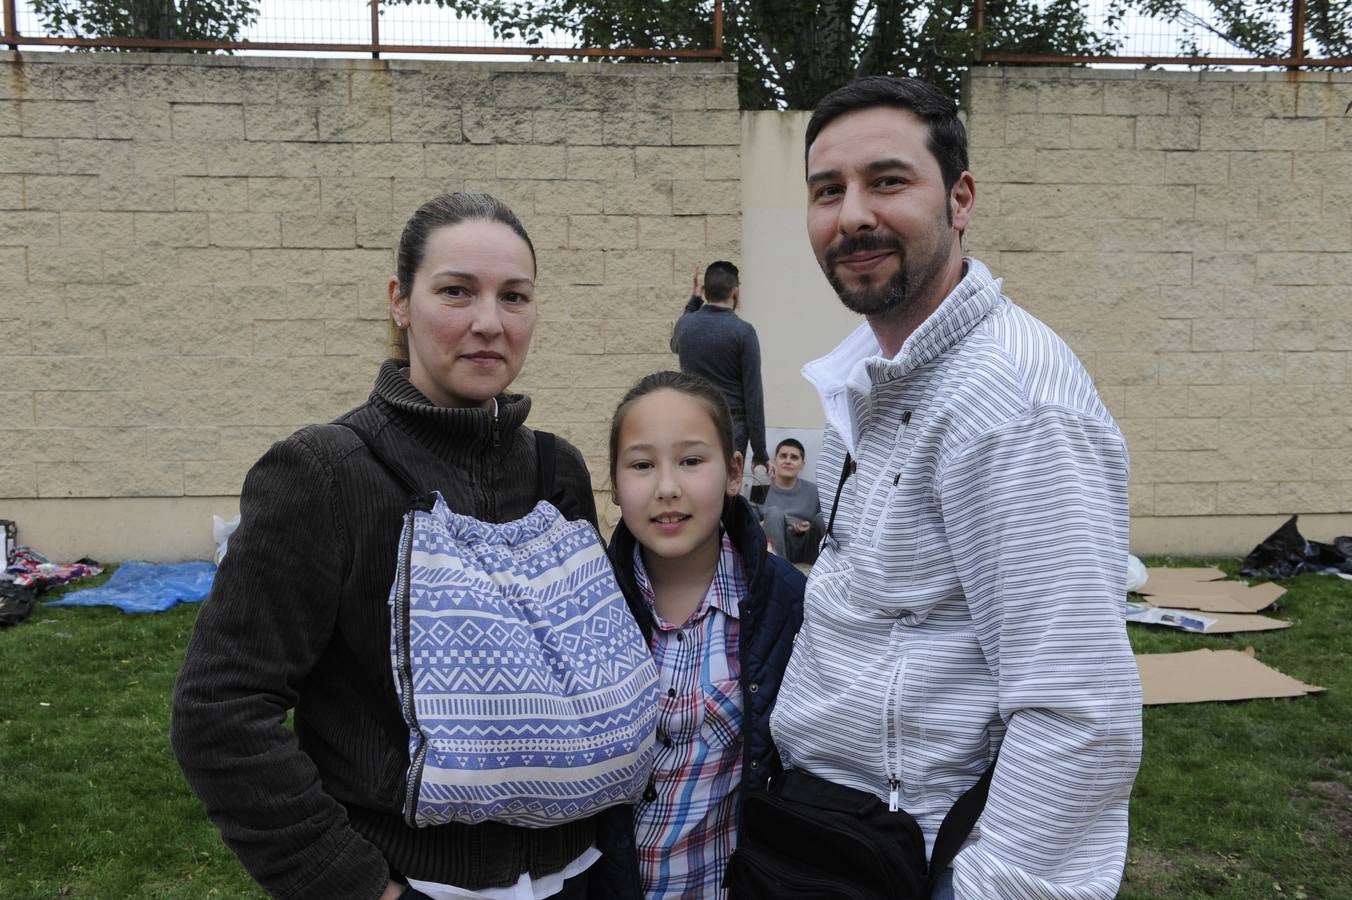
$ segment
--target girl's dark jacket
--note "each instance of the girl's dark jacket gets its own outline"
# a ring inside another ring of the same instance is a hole
[[[739,606],[739,653],[744,710],[741,800],[750,793],[765,790],[768,780],[781,766],[770,735],[770,717],[802,618],[806,577],[788,561],[767,551],[767,539],[749,504],[738,495],[725,502],[722,520],[724,529],[741,555],[745,572],[746,594]],[[622,521],[615,529],[608,551],[620,586],[646,640],[650,641],[655,625],[652,613],[640,594],[633,565],[636,540]]]

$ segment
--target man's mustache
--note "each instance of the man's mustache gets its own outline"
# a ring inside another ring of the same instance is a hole
[[[881,251],[895,251],[899,256],[905,254],[901,243],[895,236],[879,234],[874,232],[859,232],[843,239],[837,244],[827,250],[826,259],[829,268],[833,269],[842,257],[864,252]]]

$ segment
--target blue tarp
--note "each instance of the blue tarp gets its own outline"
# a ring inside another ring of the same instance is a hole
[[[132,561],[121,564],[104,585],[84,590],[73,591],[45,604],[49,606],[83,606],[110,605],[129,613],[146,613],[164,611],[179,602],[198,602],[209,593],[216,567],[213,563],[202,561],[170,564],[160,564]]]

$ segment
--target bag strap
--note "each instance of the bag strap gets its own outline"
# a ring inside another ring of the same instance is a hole
[[[372,455],[395,479],[403,485],[412,497],[417,497],[427,493],[419,485],[408,470],[395,460],[380,450],[373,439],[373,435],[364,428],[351,421],[339,423],[354,432],[363,442]]]
[[[537,486],[536,495],[537,499],[551,500],[555,492],[555,480],[557,445],[557,439],[553,433],[541,431],[534,431],[535,437],[537,461]]]
[[[935,880],[951,863],[966,840],[985,807],[989,788],[996,764],[994,759],[979,780],[956,801],[945,817],[937,834],[929,869],[931,890]]]

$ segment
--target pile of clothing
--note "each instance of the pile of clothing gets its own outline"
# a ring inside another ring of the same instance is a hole
[[[84,558],[70,564],[56,564],[31,547],[20,546],[15,549],[12,561],[0,576],[0,628],[20,623],[30,615],[37,597],[47,589],[82,578],[102,574],[103,569],[95,560]]]

